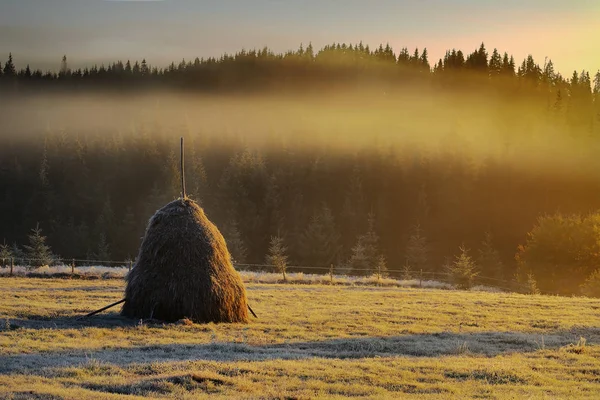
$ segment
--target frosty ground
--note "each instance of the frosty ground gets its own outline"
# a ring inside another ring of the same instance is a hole
[[[327,398],[344,397],[399,398],[600,398],[600,300],[487,292],[355,285],[348,281],[346,285],[261,283],[246,277],[249,301],[259,318],[246,325],[163,324],[153,321],[135,321],[121,318],[115,309],[81,322],[76,317],[123,298],[124,282],[120,279],[65,279],[0,277],[0,398],[28,398],[61,399],[161,397],[170,398]]]

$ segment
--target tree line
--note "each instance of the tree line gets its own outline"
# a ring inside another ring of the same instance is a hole
[[[554,171],[520,167],[508,159],[490,157],[475,165],[458,141],[436,153],[405,144],[386,149],[369,145],[350,153],[317,144],[273,142],[262,148],[251,147],[240,137],[222,135],[206,137],[193,132],[186,136],[189,196],[199,201],[223,233],[236,263],[310,266],[362,276],[384,271],[395,277],[414,275],[415,271],[463,273],[466,279],[474,274],[504,280],[536,281],[541,290],[573,294],[600,266],[590,244],[585,262],[581,260],[583,249],[564,247],[571,235],[562,240],[535,241],[565,233],[559,229],[551,236],[531,236],[540,226],[549,227],[539,215],[552,215],[572,221],[572,232],[596,232],[586,215],[599,207],[600,183],[595,173],[575,175],[572,170]],[[50,87],[83,89],[112,86],[127,90],[153,84],[202,90],[263,89],[292,86],[305,88],[340,85],[384,83],[392,96],[407,85],[459,92],[483,93],[506,104],[525,97],[538,114],[531,120],[529,107],[508,118],[507,141],[518,135],[539,134],[540,120],[557,127],[566,138],[589,138],[600,134],[600,72],[591,80],[588,72],[575,73],[569,80],[554,71],[551,60],[540,67],[530,56],[517,66],[513,57],[494,50],[490,56],[483,45],[468,55],[453,49],[431,67],[426,50],[395,54],[389,45],[370,50],[368,46],[335,44],[316,52],[311,46],[279,55],[267,49],[173,64],[163,70],[143,62],[117,62],[107,66],[71,71],[64,56],[59,73],[16,69],[12,56],[3,64],[0,82],[5,103],[13,91],[44,90]],[[158,128],[139,126],[131,134],[109,129],[100,135],[86,135],[73,131],[50,131],[43,135],[11,139],[8,131],[0,140],[0,203],[2,252],[23,258],[44,250],[51,260],[55,253],[65,258],[112,260],[134,259],[148,219],[157,209],[180,194],[179,172],[174,135]],[[551,246],[560,254],[548,262],[543,249]]]

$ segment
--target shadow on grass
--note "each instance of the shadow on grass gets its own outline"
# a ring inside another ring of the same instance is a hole
[[[44,375],[44,371],[50,369],[81,366],[92,362],[124,367],[135,364],[149,364],[159,362],[205,361],[229,361],[297,360],[314,358],[351,359],[398,356],[433,357],[452,355],[465,355],[494,356],[502,354],[532,352],[543,349],[555,349],[578,341],[580,337],[585,337],[588,344],[600,343],[600,328],[582,327],[577,329],[548,332],[542,335],[530,333],[508,332],[446,333],[418,334],[384,337],[344,338],[322,341],[259,345],[228,342],[218,342],[202,344],[187,344],[157,345],[93,350],[77,349],[60,352],[50,352],[16,355],[0,356],[0,374],[29,373]],[[131,326],[136,322],[116,316],[108,317],[112,326]]]
[[[118,312],[99,314],[88,318],[82,317],[87,313],[82,313],[79,315],[63,317],[58,317],[50,315],[30,315],[25,319],[12,318],[8,319],[9,329],[13,330],[22,329],[32,329],[36,330],[45,329],[79,329],[89,327],[107,328],[126,327],[134,326],[140,321],[120,316]],[[121,306],[115,306],[116,309]]]

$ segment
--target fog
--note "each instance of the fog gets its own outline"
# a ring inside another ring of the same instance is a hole
[[[460,154],[477,163],[492,157],[528,168],[534,167],[565,172],[565,168],[579,172],[596,168],[597,141],[592,140],[585,130],[574,135],[567,135],[545,109],[532,105],[525,99],[517,99],[510,102],[472,95],[421,90],[386,93],[383,89],[367,91],[350,90],[302,95],[195,95],[158,92],[139,95],[68,95],[24,96],[5,102],[0,115],[3,122],[0,131],[4,139],[18,140],[32,136],[61,131],[83,135],[125,135],[129,132],[142,129],[163,134],[178,136],[220,137],[224,135],[241,140],[249,146],[268,146],[271,141],[302,147],[325,146],[332,151],[351,151],[374,146],[384,149],[417,146],[433,155],[440,152]]]

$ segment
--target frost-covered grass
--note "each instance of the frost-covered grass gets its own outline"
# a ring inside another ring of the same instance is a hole
[[[163,324],[156,321],[138,321],[121,318],[116,309],[82,321],[75,318],[122,298],[124,287],[122,279],[77,280],[73,279],[0,278],[0,398],[88,399],[97,398],[290,398],[424,398],[447,399],[480,398],[512,399],[517,398],[600,398],[600,300],[549,296],[349,285],[285,285],[273,283],[247,283],[248,297],[259,318],[247,324]]]
[[[287,272],[285,282],[281,273],[242,271],[240,273],[244,282],[248,283],[299,284],[344,285],[368,285],[386,287],[403,287],[443,289],[454,289],[453,285],[435,280],[425,280],[421,281],[417,279],[403,280],[373,276],[365,277],[356,277],[341,275],[337,275],[307,274],[300,272]],[[79,278],[96,279],[120,279],[125,278],[128,272],[128,267],[124,266],[111,267],[101,266],[83,266],[75,267],[73,271],[70,265],[63,265],[59,266],[46,266],[35,268],[20,266],[14,266],[13,271],[14,276],[23,277],[63,277],[70,276],[72,272]],[[499,289],[480,285],[471,289],[478,291],[499,291]],[[0,268],[0,276],[9,276],[9,268]]]

